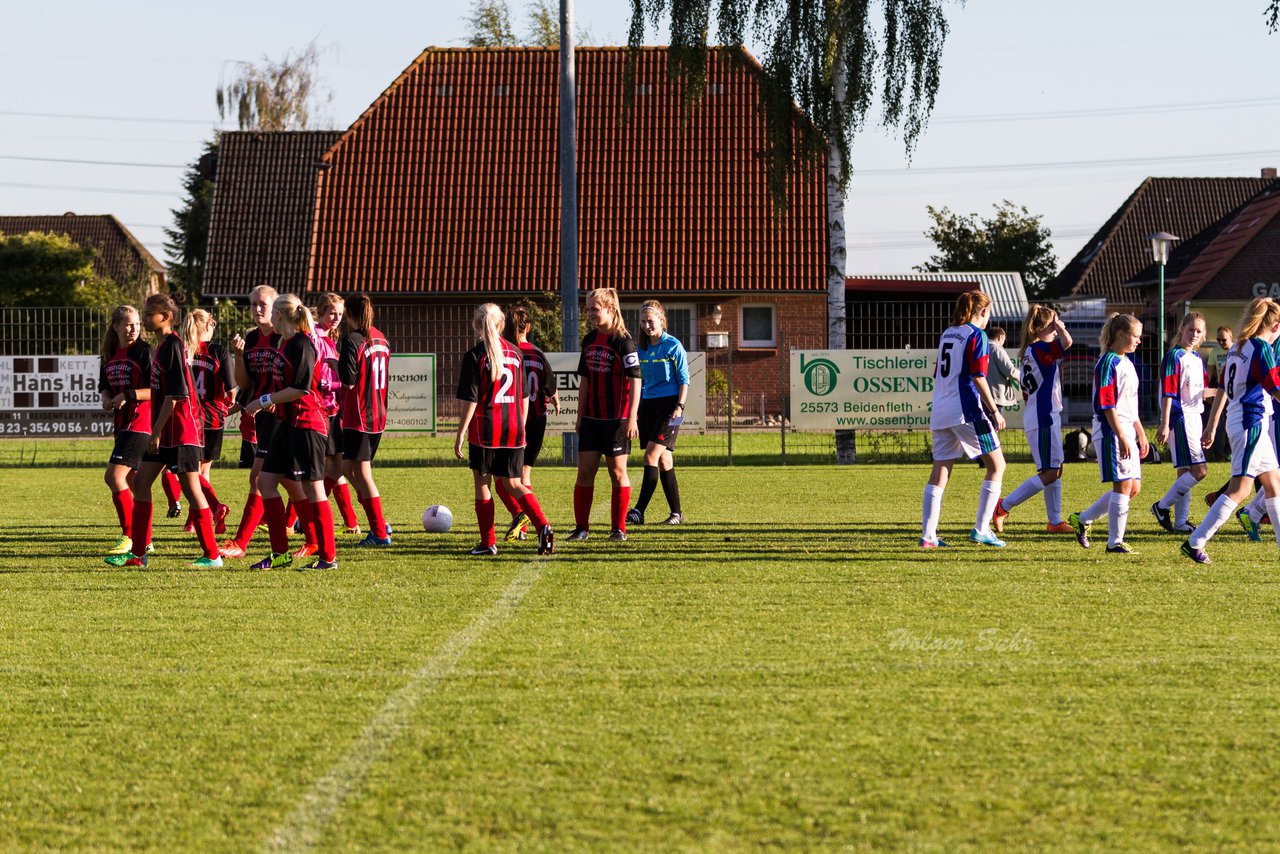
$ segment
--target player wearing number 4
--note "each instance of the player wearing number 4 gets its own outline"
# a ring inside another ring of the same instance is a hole
[[[1226,431],[1231,443],[1232,478],[1226,491],[1219,495],[1204,519],[1181,546],[1181,553],[1200,564],[1211,563],[1203,548],[1249,494],[1255,477],[1263,486],[1266,508],[1273,520],[1280,519],[1280,467],[1269,429],[1273,414],[1273,397],[1280,399],[1280,381],[1272,345],[1280,335],[1280,304],[1264,297],[1252,300],[1242,318],[1240,336],[1230,352],[1223,368],[1222,394],[1215,399],[1202,445],[1210,448],[1224,405],[1227,411]],[[1276,538],[1280,545],[1280,526],[1276,527]]]
[[[473,474],[476,513],[481,540],[469,553],[476,556],[497,556],[494,502],[490,488],[495,478],[500,479],[506,492],[512,496],[539,531],[538,555],[554,553],[554,535],[534,493],[521,482],[525,449],[526,385],[522,354],[518,347],[502,337],[505,321],[502,311],[494,304],[486,303],[476,309],[471,323],[480,341],[463,356],[456,396],[466,404],[460,420],[455,441],[455,455],[462,460],[464,437],[469,445],[469,465]]]
[[[1176,345],[1165,354],[1162,367],[1161,423],[1156,435],[1156,441],[1169,447],[1177,478],[1165,495],[1150,507],[1152,513],[1162,528],[1170,532],[1189,534],[1196,528],[1189,520],[1190,490],[1207,475],[1208,469],[1202,440],[1202,416],[1205,397],[1213,397],[1214,391],[1206,388],[1207,372],[1198,350],[1206,334],[1205,318],[1198,311],[1185,315],[1176,335]]]
[[[1138,394],[1139,382],[1135,367],[1127,356],[1135,351],[1141,339],[1142,325],[1133,315],[1117,314],[1108,319],[1102,331],[1100,344],[1103,352],[1095,366],[1093,385],[1093,442],[1097,450],[1102,482],[1112,484],[1112,488],[1082,512],[1071,514],[1069,520],[1082,547],[1089,548],[1088,530],[1093,521],[1107,514],[1109,525],[1108,553],[1133,554],[1132,550],[1124,541],[1130,503],[1141,491],[1141,458],[1149,451],[1149,444],[1138,414]]]
[[[988,340],[983,331],[991,317],[991,299],[979,290],[960,294],[952,318],[952,325],[942,334],[937,357],[931,419],[934,466],[923,496],[921,548],[932,549],[947,545],[937,535],[943,494],[955,462],[963,454],[972,460],[981,457],[987,470],[980,488],[975,525],[969,536],[972,542],[999,547],[1006,545],[991,531],[990,522],[999,496],[1005,463],[997,434],[1006,424],[991,394],[986,378],[989,357]]]
[[[1027,345],[1022,360],[1021,387],[1024,400],[1024,432],[1038,472],[997,503],[993,518],[993,527],[997,533],[1001,533],[1010,510],[1042,491],[1048,519],[1047,533],[1068,533],[1074,530],[1062,517],[1062,477],[1063,455],[1061,416],[1063,405],[1059,364],[1073,340],[1054,310],[1042,305],[1032,305],[1024,320],[1022,341]]]

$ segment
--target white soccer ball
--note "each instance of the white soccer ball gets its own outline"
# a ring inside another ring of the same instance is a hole
[[[425,531],[431,533],[445,533],[451,529],[453,522],[453,514],[447,506],[437,504],[429,506],[422,514],[422,526]]]

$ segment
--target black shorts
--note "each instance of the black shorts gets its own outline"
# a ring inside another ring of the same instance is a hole
[[[669,421],[678,404],[678,397],[670,396],[660,398],[642,399],[638,411],[638,422],[639,438],[646,447],[652,442],[663,445],[674,451],[679,427],[668,428]]]
[[[486,448],[473,444],[469,444],[469,466],[472,470],[498,477],[521,479],[523,472],[525,448]]]
[[[109,465],[123,465],[133,469],[138,468],[144,456],[150,438],[149,434],[137,432],[121,432],[116,434],[112,453],[109,459]]]
[[[578,451],[602,453],[606,458],[630,454],[630,440],[626,432],[626,423],[623,419],[602,420],[583,418],[579,438]]]
[[[270,449],[274,433],[281,424],[280,419],[273,414],[265,411],[260,411],[254,415],[254,419],[256,435],[256,456],[265,459]]]
[[[540,454],[546,430],[547,419],[545,415],[537,416],[529,415],[527,419],[525,428],[526,440],[524,459],[524,466],[534,466]]]
[[[375,458],[383,433],[369,433],[352,429],[344,429],[341,443],[342,453],[345,460],[354,461],[371,461]]]
[[[329,428],[326,445],[326,457],[330,457],[340,455],[342,451],[343,433],[341,426],[340,417],[337,413],[329,417]]]
[[[204,430],[204,435],[205,441],[203,449],[203,461],[215,461],[220,459],[222,452],[224,432],[222,428],[217,429],[206,427]]]
[[[271,447],[267,451],[262,471],[301,482],[320,481],[324,480],[326,437],[322,432],[289,426],[280,422],[273,435]]]
[[[176,447],[160,447],[157,456],[146,455],[143,461],[152,462],[161,462],[168,469],[175,474],[200,472],[203,447],[194,445],[183,445]]]

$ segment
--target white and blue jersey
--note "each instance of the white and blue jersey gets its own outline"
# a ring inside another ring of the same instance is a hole
[[[1093,384],[1093,435],[1103,482],[1117,482],[1141,477],[1137,452],[1138,392],[1139,382],[1135,366],[1130,359],[1112,351],[1106,351],[1095,364]],[[1119,444],[1116,431],[1106,413],[1109,409],[1113,412],[1119,429],[1133,450],[1128,458],[1119,457]]]
[[[1042,429],[1052,427],[1063,408],[1061,378],[1059,364],[1066,352],[1057,340],[1048,342],[1037,341],[1027,347],[1023,357],[1020,383],[1025,404],[1024,411],[1024,424],[1031,424]]]
[[[678,339],[664,331],[657,342],[650,346],[640,346],[638,352],[642,377],[641,399],[651,399],[678,396],[680,386],[689,384],[688,356],[685,349]]]
[[[989,357],[988,340],[982,330],[972,324],[949,327],[941,337],[937,355],[930,427],[935,430],[953,427],[964,423],[975,424],[989,421],[974,383],[975,378],[986,376]]]
[[[1230,435],[1268,427],[1272,412],[1271,392],[1277,389],[1279,377],[1277,373],[1275,354],[1271,345],[1258,337],[1237,344],[1229,354],[1224,366],[1222,387],[1228,397],[1226,431]]]
[[[1173,466],[1176,470],[1204,463],[1205,457],[1202,445],[1202,415],[1204,408],[1204,392],[1207,381],[1207,370],[1198,352],[1181,347],[1175,347],[1168,351],[1162,363],[1162,397],[1169,400],[1169,444]]]

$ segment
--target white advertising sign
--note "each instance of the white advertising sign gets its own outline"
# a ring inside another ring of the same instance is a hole
[[[560,412],[558,416],[549,409],[547,429],[564,432],[572,432],[575,427],[577,412],[579,377],[577,373],[580,353],[546,353],[547,359],[554,374],[560,402]],[[706,361],[704,352],[689,352],[688,357],[690,380],[683,422],[680,428],[681,433],[704,432],[706,428]]]
[[[790,377],[792,423],[800,430],[928,430],[929,425],[936,357],[936,352],[896,350],[826,350],[822,351],[792,351]],[[1022,402],[1019,394],[1016,406],[1002,408],[1007,429],[1022,429]],[[1013,352],[1007,351],[1016,369],[1019,363]]]
[[[392,353],[390,360],[390,376],[388,380],[388,414],[386,432],[436,432],[436,354],[406,354]]]

